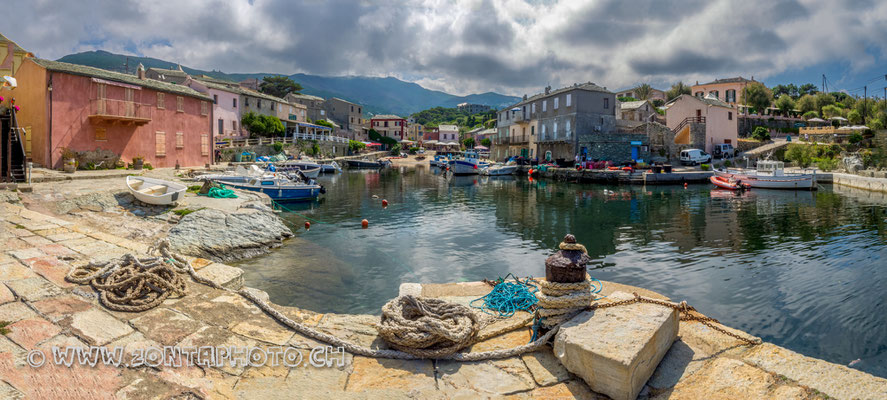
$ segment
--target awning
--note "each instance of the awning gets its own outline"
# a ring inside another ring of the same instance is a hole
[[[434,144],[438,144],[438,141],[436,140],[428,140],[423,143],[432,145]]]
[[[475,149],[482,150],[488,150],[489,148],[485,146],[481,146],[483,145],[479,146],[475,146]]]
[[[323,130],[332,130],[331,128],[324,126],[299,122],[301,123],[298,123],[299,126],[306,127],[315,128]]]
[[[366,145],[372,147],[378,146],[381,146],[381,144],[379,143],[372,142]]]

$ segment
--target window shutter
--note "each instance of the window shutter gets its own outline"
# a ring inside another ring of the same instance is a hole
[[[209,135],[207,134],[202,134],[201,137],[201,155],[204,156],[208,156],[209,154]]]
[[[177,96],[176,101],[177,105],[176,103],[177,111],[180,112],[184,112],[183,99],[183,97],[181,96]]]
[[[208,115],[208,104],[206,101],[202,101],[201,104],[201,115]]]
[[[158,92],[157,95],[157,108],[160,109],[165,109],[165,94],[163,93]]]
[[[95,140],[98,141],[107,141],[106,130],[106,128],[102,127],[99,127],[95,128]]]
[[[176,148],[181,150],[184,146],[184,136],[183,132],[177,132],[176,135]]]
[[[571,94],[566,94],[566,107],[570,107],[571,105]]]
[[[155,133],[155,156],[162,157],[166,155],[166,151],[165,132],[159,131]]]

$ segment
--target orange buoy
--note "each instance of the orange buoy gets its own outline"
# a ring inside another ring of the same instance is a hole
[[[362,228],[366,229],[367,228],[369,223],[367,219],[363,219],[361,222]]]
[[[688,183],[686,182],[684,182],[684,185],[683,185],[685,189],[688,187]]]
[[[383,207],[387,207],[388,205],[388,201],[384,199],[382,201],[382,205]]]
[[[306,221],[305,224],[305,228],[306,230],[310,229],[310,224],[311,226],[310,222]]]
[[[534,169],[529,169],[529,175],[533,175],[534,171]]]

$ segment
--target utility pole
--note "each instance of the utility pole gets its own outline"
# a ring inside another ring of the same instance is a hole
[[[822,74],[822,84],[823,92],[825,93],[829,93],[827,85],[827,80],[825,74]]]
[[[864,86],[864,94],[863,113],[863,125],[867,124],[866,123],[867,105],[867,86]]]
[[[129,58],[127,55],[125,62],[125,73],[128,74],[128,64]]]

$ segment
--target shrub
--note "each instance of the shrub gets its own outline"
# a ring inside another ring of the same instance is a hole
[[[700,164],[700,169],[703,171],[709,171],[711,168],[710,164]]]
[[[769,131],[766,127],[761,126],[757,126],[754,130],[752,134],[752,138],[759,141],[767,141],[771,139]]]
[[[391,147],[390,152],[391,155],[399,155],[401,151],[401,146],[400,144],[396,144]]]
[[[853,132],[848,139],[851,144],[856,144],[862,141],[863,140],[863,136],[858,132]]]
[[[790,144],[785,154],[785,159],[794,162],[798,166],[805,168],[811,165],[812,160],[813,146],[800,144]]]
[[[733,165],[732,161],[731,160],[727,160],[722,164],[726,167],[732,167]]]
[[[147,170],[153,170],[154,168],[150,163],[146,162],[143,164],[143,168]]]
[[[353,153],[365,148],[366,146],[365,144],[359,141],[351,140],[349,140],[349,148]]]
[[[283,149],[284,146],[283,143],[279,142],[274,142],[272,145],[272,147],[276,153],[280,153]]]
[[[827,172],[832,171],[836,169],[838,165],[838,160],[834,158],[815,158],[816,165],[819,169]]]

